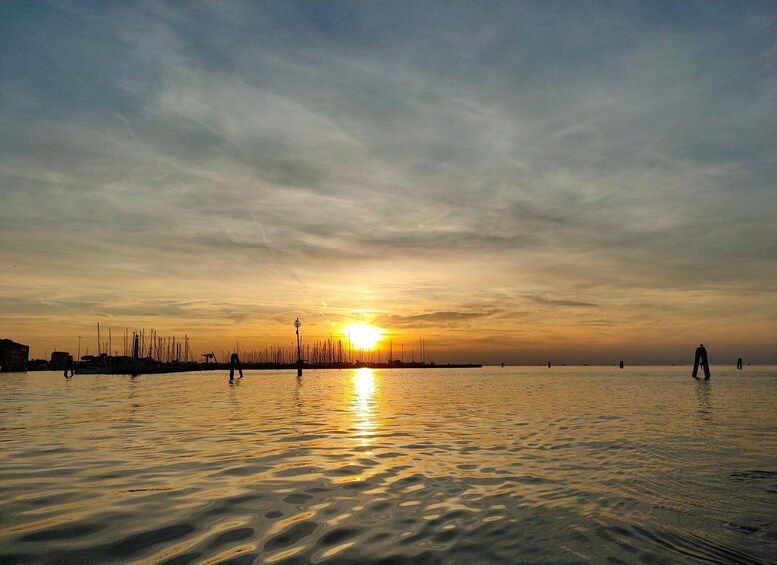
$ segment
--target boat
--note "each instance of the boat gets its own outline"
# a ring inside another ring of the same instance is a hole
[[[100,354],[102,355],[96,356],[88,355],[82,356],[80,361],[74,364],[74,374],[78,375],[85,374],[111,374],[113,371],[113,366],[110,357],[105,353]]]

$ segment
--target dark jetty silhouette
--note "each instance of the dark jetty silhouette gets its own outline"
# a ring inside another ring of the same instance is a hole
[[[395,361],[391,362],[363,362],[299,363],[295,362],[281,363],[270,362],[254,363],[239,362],[239,366],[231,361],[227,363],[216,362],[204,363],[189,362],[185,363],[181,362],[161,363],[149,358],[136,360],[131,358],[102,356],[92,361],[77,363],[74,370],[76,375],[89,374],[158,374],[200,371],[271,370],[334,369],[351,369],[362,368],[385,369],[439,369],[462,368],[482,368],[482,364],[455,364],[449,363],[445,364]]]

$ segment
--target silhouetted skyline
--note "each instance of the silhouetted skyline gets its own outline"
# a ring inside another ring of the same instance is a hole
[[[694,347],[705,342],[714,362],[777,362],[777,228],[777,169],[773,148],[777,133],[777,6],[772,2],[488,3],[234,2],[191,3],[2,2],[0,11],[0,335],[30,345],[32,358],[54,349],[75,351],[78,335],[91,339],[96,322],[120,331],[154,327],[163,335],[187,335],[201,352],[291,343],[297,316],[305,338],[325,338],[360,320],[384,329],[386,339],[410,344],[422,336],[442,362],[692,362]]]

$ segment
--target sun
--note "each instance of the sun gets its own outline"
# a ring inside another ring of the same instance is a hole
[[[383,336],[383,331],[382,329],[363,322],[358,322],[346,326],[343,330],[343,334],[349,341],[355,349],[364,350],[369,350],[374,348]]]

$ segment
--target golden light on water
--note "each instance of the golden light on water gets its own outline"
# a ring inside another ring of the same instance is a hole
[[[360,368],[354,370],[352,378],[351,407],[354,419],[353,425],[356,432],[355,437],[363,447],[369,446],[376,431],[376,424],[374,420],[376,386],[376,378],[373,370],[369,368]]]
[[[378,344],[384,333],[382,329],[363,322],[359,322],[348,325],[344,328],[343,333],[354,348],[361,350],[371,350]]]
[[[355,400],[361,407],[360,411],[366,411],[374,394],[375,388],[375,380],[373,370],[369,368],[360,368],[355,370],[353,378],[353,387]]]

